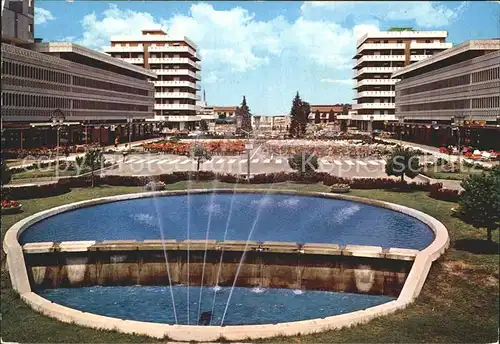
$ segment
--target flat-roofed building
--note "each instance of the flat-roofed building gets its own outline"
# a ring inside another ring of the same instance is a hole
[[[336,104],[334,105],[311,105],[311,111],[308,116],[309,122],[314,123],[332,123],[336,122],[338,116],[351,109],[350,104]],[[319,118],[316,117],[319,116]]]
[[[2,0],[2,13],[1,17],[2,21],[2,28],[1,37],[2,43],[6,43],[20,45],[34,43],[34,0]]]
[[[455,144],[458,134],[452,134],[450,127],[454,125],[459,126],[463,143],[482,148],[491,148],[500,149],[500,38],[489,40],[473,40],[462,43],[428,58],[394,72],[392,77],[399,81],[395,84],[396,98],[396,116],[402,123],[392,125],[394,131],[402,130],[405,139],[417,142],[435,145]]]
[[[392,73],[404,67],[425,59],[452,46],[452,44],[445,42],[448,35],[447,31],[415,31],[411,28],[392,28],[387,31],[379,32],[369,32],[357,40],[356,51],[354,58],[355,99],[357,103],[352,105],[352,114],[340,118],[350,120],[351,124],[365,131],[384,128],[385,124],[391,121],[395,121],[395,84],[397,80],[391,79]]]
[[[154,85],[147,80],[156,78],[156,74],[152,72],[93,50],[71,43],[49,43],[37,42],[24,48],[3,43],[1,47],[2,57],[2,123],[7,147],[24,148],[55,145],[55,137],[51,117],[57,109],[64,113],[65,121],[62,141],[71,144],[90,142],[99,142],[103,144],[111,144],[117,136],[121,141],[128,139],[128,129],[127,118],[133,121],[132,130],[132,139],[147,137],[152,131],[152,125],[146,125],[145,120],[154,116]]]
[[[193,129],[201,119],[198,115],[200,110],[196,103],[200,98],[197,94],[199,87],[198,83],[201,79],[201,68],[200,59],[197,52],[197,47],[188,37],[172,37],[161,29],[146,29],[141,31],[141,35],[131,36],[111,36],[109,47],[104,47],[105,52],[116,58],[150,70],[156,73],[159,77],[154,81],[155,89],[154,121],[162,123],[167,127],[173,129]]]

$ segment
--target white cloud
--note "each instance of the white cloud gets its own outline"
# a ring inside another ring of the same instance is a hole
[[[34,20],[35,24],[43,24],[51,20],[52,20],[56,19],[49,10],[44,9],[39,7],[35,7],[34,10]]]
[[[340,1],[326,2],[316,1],[302,3],[301,10],[303,16],[314,19],[323,18],[330,18],[330,20],[341,21],[345,19],[349,16],[356,22],[364,21],[375,18],[381,20],[403,20],[414,21],[416,25],[423,28],[440,27],[448,26],[459,17],[468,5],[466,1],[462,2],[456,7],[450,8],[439,2],[423,1],[385,1],[381,2],[361,1],[356,2]]]
[[[138,12],[127,9],[121,10],[114,4],[100,14],[92,13],[85,16],[82,21],[84,31],[83,36],[79,43],[94,48],[108,46],[111,35],[139,35],[141,29],[163,27],[169,36],[178,37],[187,36],[197,44],[207,82],[217,82],[226,72],[243,72],[255,69],[268,64],[274,59],[307,65],[314,64],[322,68],[333,69],[349,69],[352,65],[352,56],[357,38],[369,31],[379,31],[379,20],[410,20],[423,27],[448,25],[452,21],[456,19],[466,6],[465,2],[451,9],[437,2],[387,2],[305,2],[301,7],[301,15],[294,21],[289,21],[280,15],[268,20],[257,20],[254,14],[239,6],[226,10],[216,10],[211,4],[203,3],[191,4],[189,14],[175,14],[168,18],[164,18],[145,12]],[[352,27],[344,27],[342,20],[347,15],[354,16],[356,25]]]
[[[109,46],[111,36],[116,35],[136,35],[140,34],[140,30],[147,28],[156,28],[161,26],[150,13],[144,12],[138,12],[130,10],[119,10],[116,4],[111,4],[109,8],[102,13],[102,19],[98,19],[98,17],[94,12],[85,16],[81,21],[84,30],[83,37],[78,43],[91,48],[100,48],[104,46]]]
[[[320,80],[320,81],[324,83],[340,84],[345,85],[353,85],[355,80],[353,79],[336,79],[324,78]]]

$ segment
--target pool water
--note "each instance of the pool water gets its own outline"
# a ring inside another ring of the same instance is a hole
[[[205,240],[208,231],[208,240],[240,240],[273,241],[350,244],[417,249],[421,250],[432,242],[434,235],[428,226],[413,217],[391,210],[349,201],[307,196],[271,194],[244,194],[208,193],[205,194],[164,196],[121,201],[82,208],[59,214],[32,225],[23,233],[20,239],[21,243],[32,242],[94,240],[112,240],[184,239]]]
[[[303,291],[284,289],[236,288],[232,294],[223,325],[232,325],[270,324],[319,318],[351,312],[382,304],[394,300],[390,297],[383,296],[317,291]],[[172,324],[176,323],[172,303],[172,295],[168,286],[125,286],[123,287],[96,287],[49,289],[38,291],[41,296],[61,305],[83,311],[122,319]],[[218,287],[216,292],[213,286],[202,288],[201,307],[199,306],[200,294],[200,287],[173,286],[172,290],[178,324],[197,325],[201,312],[212,312],[211,325],[220,325],[230,293],[230,287]],[[188,288],[189,290],[189,323],[188,320]]]

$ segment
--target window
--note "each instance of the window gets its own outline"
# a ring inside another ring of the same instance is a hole
[[[33,24],[29,24],[28,27],[30,33],[33,33]]]
[[[425,40],[425,43],[431,43],[431,40]]]
[[[400,44],[404,42],[401,40],[397,40],[397,43],[401,43]]]

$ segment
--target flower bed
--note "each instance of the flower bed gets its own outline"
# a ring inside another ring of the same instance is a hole
[[[208,141],[197,143],[204,147],[209,153],[215,153],[223,155],[226,154],[242,154],[245,150],[245,143],[241,140],[235,140],[231,141],[227,140],[214,140],[212,141]],[[189,155],[195,144],[193,143],[163,141],[162,142],[143,144],[144,150],[150,152],[159,152],[177,155]]]
[[[16,201],[12,200],[3,200],[1,203],[1,214],[3,215],[10,214],[14,214],[20,212],[22,209],[22,204]]]
[[[330,186],[330,191],[333,193],[346,193],[350,192],[350,188],[349,184],[334,184]]]

